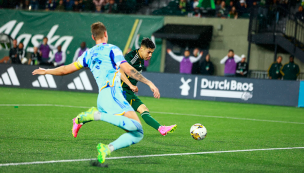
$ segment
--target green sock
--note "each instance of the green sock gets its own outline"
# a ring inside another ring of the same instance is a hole
[[[157,131],[158,129],[161,125],[152,117],[148,111],[144,111],[141,115],[145,122],[150,126],[156,129]]]

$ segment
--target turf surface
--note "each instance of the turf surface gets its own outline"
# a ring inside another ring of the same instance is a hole
[[[145,135],[143,140],[139,143],[130,147],[113,152],[111,157],[146,155],[180,153],[186,153],[254,149],[271,148],[304,147],[304,110],[300,108],[217,102],[160,98],[159,100],[147,97],[140,97],[150,110],[152,116],[162,124],[166,125],[177,124],[178,126],[175,132],[164,137],[142,121]],[[99,121],[89,123],[83,126],[75,140],[71,135],[72,119],[79,113],[87,109],[82,107],[96,106],[96,94],[8,88],[0,87],[0,104],[50,104],[76,106],[75,107],[41,106],[0,106],[0,115],[2,123],[0,127],[0,164],[9,163],[96,158],[97,154],[96,147],[99,142],[108,143],[120,136],[124,131],[107,123]],[[231,153],[173,156],[107,160],[108,168],[90,166],[90,161],[10,166],[0,166],[0,172],[130,172],[304,172],[304,149],[288,150],[256,151]],[[190,126],[196,123],[201,123],[206,126],[208,133],[207,138],[202,141],[195,141],[189,134]]]

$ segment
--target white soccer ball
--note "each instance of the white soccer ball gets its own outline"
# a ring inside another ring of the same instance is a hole
[[[21,63],[24,64],[28,62],[28,59],[26,58],[22,58]]]
[[[196,140],[203,140],[205,137],[206,139],[207,131],[206,127],[199,123],[196,124],[194,124],[190,129],[190,133],[192,137]]]

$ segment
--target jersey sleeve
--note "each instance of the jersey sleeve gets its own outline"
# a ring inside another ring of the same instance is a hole
[[[115,46],[115,48],[114,46],[110,52],[110,57],[112,62],[115,63],[115,64],[118,68],[120,65],[121,64],[127,62],[124,57],[122,52],[119,48]]]
[[[128,53],[127,53],[124,58],[125,58],[126,61],[130,64],[131,64],[132,57],[135,57],[133,56],[132,55],[132,51]]]
[[[84,67],[88,67],[89,62],[88,53],[89,55],[89,50],[86,51],[79,57],[78,58],[74,63],[75,67],[78,69],[80,69]]]

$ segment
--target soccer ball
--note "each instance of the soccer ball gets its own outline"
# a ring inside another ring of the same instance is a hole
[[[21,63],[24,64],[28,62],[28,59],[26,58],[22,58]]]
[[[207,129],[202,124],[196,123],[198,124],[194,124],[190,129],[190,133],[192,137],[196,140],[202,140],[206,137],[207,133]]]

